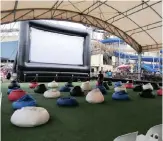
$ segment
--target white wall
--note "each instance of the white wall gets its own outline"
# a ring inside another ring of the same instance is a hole
[[[91,66],[96,66],[97,67],[101,65],[103,65],[103,54],[99,54],[95,55],[91,55]]]

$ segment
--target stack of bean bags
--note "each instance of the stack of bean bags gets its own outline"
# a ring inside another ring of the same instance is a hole
[[[58,106],[62,106],[71,107],[78,106],[78,104],[77,100],[73,97],[64,97],[57,99],[57,104]]]
[[[112,81],[110,80],[108,80],[108,85],[111,86],[112,86]]]
[[[40,84],[34,88],[34,92],[36,93],[43,94],[47,89],[45,85],[44,84]]]
[[[115,87],[114,90],[115,91],[112,96],[112,99],[115,100],[129,100],[130,99],[128,94],[127,94],[125,86],[123,86],[123,84],[119,81],[120,82],[116,82],[114,86]]]
[[[84,96],[84,92],[82,90],[80,86],[75,86],[75,87],[71,89],[70,94],[72,96]]]
[[[134,88],[133,83],[131,83],[128,81],[125,85],[126,89],[133,89]]]
[[[19,127],[33,127],[38,126],[44,124],[48,122],[50,118],[50,116],[48,112],[45,108],[39,107],[23,107],[23,108],[16,110],[11,117],[10,122],[11,120],[11,123]]]
[[[33,89],[39,85],[37,82],[30,82],[29,87],[29,88]]]
[[[8,89],[15,89],[13,88],[17,89],[15,88],[20,88],[20,86],[18,82],[14,80],[12,81],[11,82],[8,86]]]
[[[44,97],[47,98],[57,98],[61,96],[60,92],[58,90],[54,89],[50,89],[44,92]]]
[[[58,87],[58,83],[54,81],[51,81],[53,82],[48,83],[48,88],[57,88]]]
[[[58,90],[61,92],[70,92],[71,88],[73,87],[72,83],[67,83]]]
[[[14,109],[21,109],[23,107],[32,106],[36,106],[36,100],[30,95],[26,94],[20,98],[16,101],[12,103],[13,110]]]
[[[92,104],[96,103],[100,103],[104,102],[104,97],[100,90],[97,88],[98,89],[94,89],[87,94],[86,96],[86,100],[88,103],[92,103]]]
[[[74,87],[72,83],[72,81],[70,81],[66,83],[65,86],[70,87]]]
[[[142,92],[139,93],[140,97],[147,98],[155,98],[155,94],[153,92],[153,88],[151,84],[152,83],[148,83],[148,84],[143,85],[143,89]]]
[[[162,96],[162,93],[163,89],[161,87],[158,91],[157,89],[157,94],[158,96]]]
[[[89,81],[85,81],[87,82],[83,82],[81,85],[81,87],[82,91],[86,94],[85,95],[90,91],[93,89],[92,88]]]
[[[26,94],[26,92],[20,89],[15,89],[17,90],[13,90],[9,93],[8,98],[10,101],[15,101],[19,99]]]
[[[97,82],[96,88],[98,88],[101,92],[102,94],[106,95],[107,93],[106,89],[103,84],[98,84]]]

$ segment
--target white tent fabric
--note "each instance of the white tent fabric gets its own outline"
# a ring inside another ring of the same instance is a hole
[[[1,23],[3,24],[21,20],[40,19],[54,19],[70,21],[81,23],[88,25],[94,26],[107,31],[114,35],[119,37],[134,48],[136,51],[141,52],[156,50],[160,49],[162,46],[162,1],[160,0],[148,1],[150,0],[138,1],[109,1],[111,0],[103,1],[96,1],[98,0],[90,1],[83,0],[79,1],[69,0],[71,1],[11,1],[1,1]]]

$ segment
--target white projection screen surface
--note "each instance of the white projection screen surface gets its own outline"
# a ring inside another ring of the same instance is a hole
[[[75,65],[83,65],[83,53],[84,41],[84,37],[74,36],[57,33],[41,30],[34,28],[31,27],[30,30],[30,48],[29,59],[31,62],[48,63],[58,64]]]

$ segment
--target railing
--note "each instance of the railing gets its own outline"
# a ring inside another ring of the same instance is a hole
[[[140,73],[126,73],[128,72],[121,73],[113,72],[112,74],[112,78],[117,79],[125,79],[138,80],[138,74]],[[141,73],[140,76],[141,74],[141,80],[146,81],[154,81],[158,82],[162,81],[162,75],[158,74],[145,74]],[[98,77],[98,73],[91,73],[91,77]],[[104,76],[105,78],[109,78],[105,73]]]

